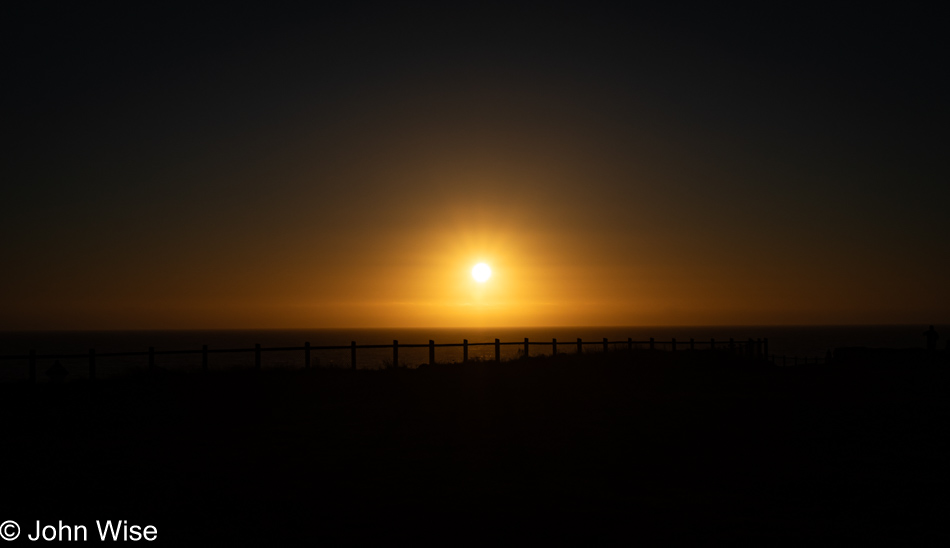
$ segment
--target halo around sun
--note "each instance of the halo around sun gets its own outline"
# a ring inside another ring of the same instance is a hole
[[[472,276],[477,282],[482,283],[486,281],[491,277],[492,273],[491,269],[487,264],[483,263],[477,263],[472,269]]]

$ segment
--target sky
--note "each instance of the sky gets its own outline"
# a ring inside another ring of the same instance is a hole
[[[937,13],[904,4],[882,7],[768,3],[756,7],[682,3],[358,2],[293,5],[240,3],[222,7],[58,4],[49,2],[5,8],[2,178],[0,330],[613,325],[950,324],[950,232],[948,43]],[[481,285],[469,273],[478,261],[491,265],[493,277]]]

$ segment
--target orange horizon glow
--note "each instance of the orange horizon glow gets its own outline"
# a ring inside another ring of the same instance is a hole
[[[484,127],[479,119],[433,120],[426,113],[393,120],[400,132],[353,137],[373,162],[337,165],[331,157],[313,158],[321,143],[301,137],[299,157],[249,170],[228,164],[184,177],[176,184],[227,189],[213,209],[171,192],[165,202],[137,202],[127,210],[103,210],[74,222],[85,226],[83,232],[31,220],[39,228],[22,240],[14,240],[11,256],[30,257],[7,268],[0,329],[206,329],[348,327],[530,327],[534,326],[947,324],[950,295],[940,257],[922,238],[898,237],[891,227],[862,224],[847,214],[817,216],[804,223],[786,201],[740,202],[748,196],[673,165],[658,166],[644,153],[602,159],[603,151],[568,129],[552,130],[527,114],[520,102],[514,126]],[[481,261],[491,266],[494,275],[485,283],[474,281],[470,269]],[[777,174],[775,184],[794,185]],[[689,188],[681,197],[668,189]]]
[[[221,271],[182,267],[155,271],[124,272],[115,284],[99,284],[84,278],[86,299],[60,299],[30,307],[14,319],[6,315],[2,329],[199,329],[371,327],[512,327],[682,325],[762,325],[939,323],[945,321],[927,293],[908,286],[901,304],[894,298],[867,299],[876,291],[873,279],[850,278],[850,272],[832,272],[822,279],[803,278],[801,270],[772,269],[767,261],[743,261],[742,249],[710,252],[697,243],[684,253],[666,252],[678,241],[671,233],[663,241],[646,233],[588,240],[576,234],[561,232],[539,218],[523,220],[480,212],[481,223],[471,223],[472,211],[460,211],[435,220],[441,231],[411,227],[395,231],[360,246],[352,235],[322,256],[304,256],[281,262],[272,256],[252,262],[240,255],[233,269]],[[483,262],[492,266],[493,276],[483,284],[472,277],[472,265]],[[356,255],[347,251],[350,244],[360,249]],[[771,255],[765,248],[754,259]]]

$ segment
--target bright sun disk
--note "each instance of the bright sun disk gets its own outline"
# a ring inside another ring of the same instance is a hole
[[[490,278],[492,273],[490,268],[487,264],[483,263],[478,263],[473,267],[472,272],[472,276],[476,281],[480,283],[484,282]]]

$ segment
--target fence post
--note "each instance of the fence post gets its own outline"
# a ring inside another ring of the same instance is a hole
[[[398,367],[398,340],[393,340],[393,367],[396,368]]]
[[[558,339],[554,338],[552,340],[552,355],[557,355],[557,340]]]
[[[304,348],[305,350],[305,368],[309,369],[311,366],[311,350],[309,342],[305,342]]]
[[[89,377],[93,382],[96,378],[96,370],[95,353],[95,349],[89,349]]]
[[[689,348],[691,351],[694,350],[694,339],[692,338],[690,338]]]
[[[435,349],[434,342],[433,340],[429,340],[429,365],[434,365],[435,363]]]
[[[463,363],[467,363],[468,361],[468,341],[467,339],[463,339]]]
[[[649,350],[653,351],[654,349],[654,339],[652,336],[649,340]]]
[[[351,341],[351,369],[355,371],[357,367],[356,366],[356,343],[355,341]]]
[[[255,343],[255,368],[260,371],[261,368],[261,347],[260,343]]]
[[[500,362],[500,340],[496,338],[495,341],[495,362]]]
[[[583,353],[582,340],[583,339],[579,338],[577,340],[577,353],[579,354]]]
[[[527,358],[529,354],[529,338],[525,337],[524,342],[524,357]]]
[[[30,383],[35,385],[36,381],[36,353],[35,349],[31,349],[29,355],[29,369]]]
[[[674,338],[672,338],[671,343],[671,351],[675,352],[676,350],[676,339]]]
[[[208,369],[208,345],[202,345],[202,371],[207,373]]]
[[[608,340],[607,338],[603,338],[603,349],[604,353],[608,352]]]
[[[149,347],[148,352],[148,369],[150,373],[154,371],[155,364],[154,357],[154,347]]]

